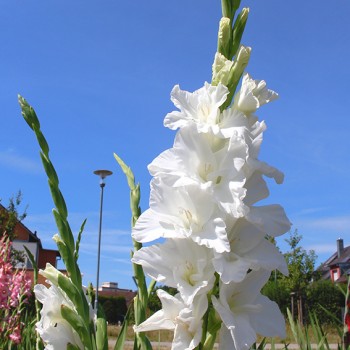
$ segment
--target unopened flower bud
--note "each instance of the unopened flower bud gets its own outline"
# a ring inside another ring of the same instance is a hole
[[[219,24],[218,41],[218,47],[217,51],[227,57],[230,49],[231,41],[231,32],[232,34],[231,20],[226,17],[222,17]]]

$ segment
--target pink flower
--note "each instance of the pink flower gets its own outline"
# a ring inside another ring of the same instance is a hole
[[[10,334],[9,339],[10,337],[11,341],[15,343],[15,344],[19,344],[21,341],[21,330],[19,325],[14,329],[12,334]]]

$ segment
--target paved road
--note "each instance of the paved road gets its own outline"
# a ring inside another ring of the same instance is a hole
[[[171,348],[171,343],[169,342],[152,342],[153,349],[156,350],[170,350]],[[133,341],[126,341],[125,343],[124,350],[132,350],[133,348]],[[301,348],[296,344],[289,344],[288,346],[288,350],[298,350]],[[113,349],[115,344],[115,340],[110,339],[109,342],[109,349]],[[275,349],[284,349],[285,344],[275,344]],[[330,349],[337,349],[339,345],[335,344],[331,344],[329,345]],[[271,344],[266,344],[265,349],[267,350],[271,348]],[[317,349],[317,344],[312,344],[312,349]],[[218,350],[218,344],[214,345],[214,349]]]

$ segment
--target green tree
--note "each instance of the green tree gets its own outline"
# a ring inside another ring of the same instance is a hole
[[[288,243],[290,248],[289,251],[284,254],[288,267],[289,272],[289,276],[285,276],[279,275],[279,277],[289,292],[303,292],[313,279],[315,271],[315,264],[317,257],[314,250],[305,250],[300,244],[302,239],[302,235],[298,233],[297,228],[294,232],[290,232],[290,237],[284,241]]]
[[[262,293],[278,304],[282,312],[286,315],[287,308],[291,309],[291,292],[295,293],[294,305],[295,309],[300,296],[305,298],[306,291],[308,287],[313,280],[315,275],[315,267],[316,255],[313,250],[307,251],[301,245],[302,236],[297,230],[289,233],[289,237],[285,240],[289,246],[289,250],[283,254],[288,265],[289,275],[285,276],[276,270],[272,272],[270,279],[262,289]],[[275,239],[268,237],[266,238],[276,245]]]

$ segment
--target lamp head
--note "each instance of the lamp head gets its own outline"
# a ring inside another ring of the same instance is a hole
[[[93,172],[95,173],[94,174],[100,177],[101,181],[100,180],[100,185],[103,186],[105,185],[104,180],[107,176],[109,176],[113,174],[113,172],[108,170],[97,170]]]

